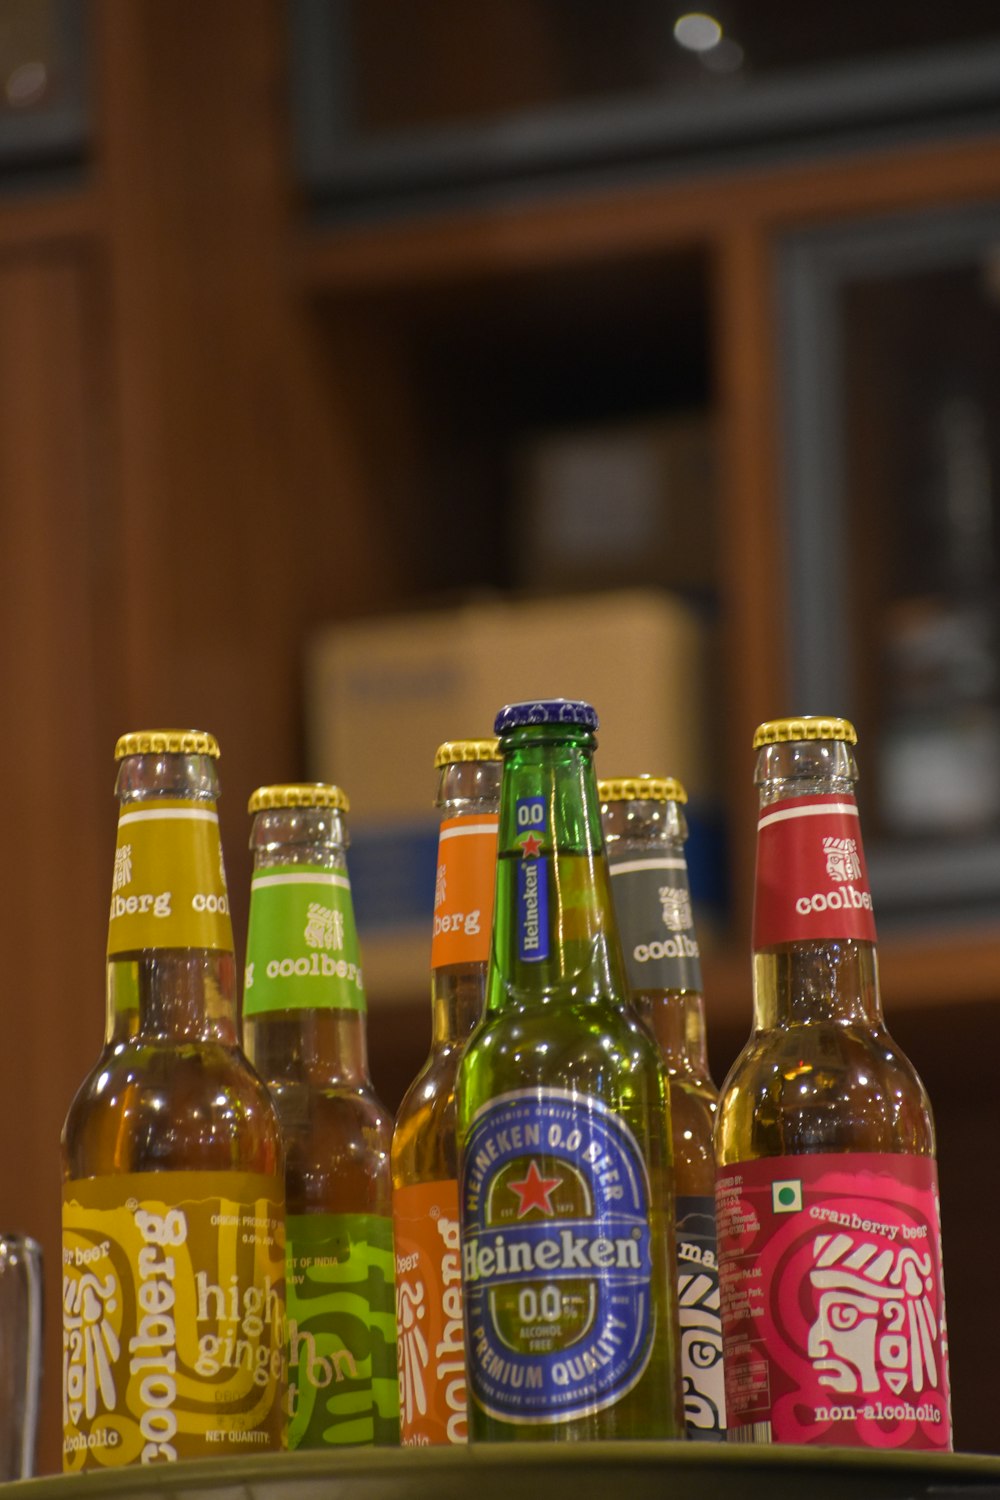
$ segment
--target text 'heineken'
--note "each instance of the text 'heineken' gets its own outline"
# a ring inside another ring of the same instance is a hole
[[[494,925],[484,1017],[470,1039],[459,1070],[460,1189],[471,1437],[491,1441],[680,1436],[674,1291],[670,1259],[672,1216],[669,1115],[656,1047],[629,1010],[620,945],[613,914],[592,761],[597,715],[586,703],[555,700],[505,707],[495,721],[503,762]]]

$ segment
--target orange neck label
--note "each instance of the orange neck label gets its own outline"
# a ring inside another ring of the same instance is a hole
[[[459,1234],[458,1189],[456,1180],[443,1180],[395,1189],[393,1200],[393,1222],[396,1262],[396,1293],[400,1404],[400,1439],[403,1445],[424,1446],[467,1442],[467,1405],[461,1252]]]
[[[439,836],[431,960],[432,968],[489,961],[497,852],[498,816],[487,814],[446,819],[442,822]]]
[[[285,1251],[282,1183],[260,1174],[193,1171],[117,1175],[69,1182],[64,1185],[62,1266],[64,1470],[71,1471],[282,1449],[285,1443]]]

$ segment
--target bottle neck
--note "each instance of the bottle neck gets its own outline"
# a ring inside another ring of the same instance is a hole
[[[671,1075],[681,1075],[704,1079],[708,1078],[708,1060],[703,998],[700,993],[692,991],[657,991],[653,992],[633,992],[632,1001],[634,1008],[656,1039],[666,1071]]]
[[[252,1061],[270,1077],[276,1073],[320,1087],[361,1086],[369,1084],[365,992],[346,861],[347,831],[343,811],[328,807],[271,808],[255,814],[251,835],[253,866],[243,1012],[247,1049]]]
[[[440,818],[431,956],[432,1051],[442,1052],[463,1043],[481,1016],[484,1003],[496,877],[497,838],[501,767],[499,759],[450,762],[441,768],[436,802]]]
[[[237,1042],[236,980],[231,922],[216,807],[218,787],[213,757],[199,754],[145,753],[126,757],[120,764],[117,788],[120,806],[109,925],[106,1041],[115,1047],[134,1035],[172,1041],[216,1040],[232,1046]]]
[[[542,725],[509,733],[502,742],[505,758],[501,797],[496,907],[488,1003],[490,1010],[520,1004],[590,1000],[600,995],[622,1003],[627,993],[622,956],[614,919],[592,759],[594,737],[580,726]]]
[[[874,921],[855,795],[857,772],[851,747],[840,740],[773,744],[760,750],[756,778],[760,793],[754,923],[754,961],[755,1025],[760,1029],[822,1021],[875,1026],[882,1024]]]

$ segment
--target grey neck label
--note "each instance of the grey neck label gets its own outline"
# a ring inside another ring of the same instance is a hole
[[[701,991],[700,953],[694,930],[688,874],[684,857],[669,856],[627,857],[609,860],[616,914],[627,966],[630,987],[634,990],[675,989]]]

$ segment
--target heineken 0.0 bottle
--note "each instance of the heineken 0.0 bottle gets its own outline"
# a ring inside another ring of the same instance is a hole
[[[247,1053],[265,1081],[276,1104],[286,1146],[289,1446],[293,1448],[397,1443],[398,1421],[390,1167],[391,1117],[374,1094],[367,1066],[366,1001],[346,860],[348,800],[338,787],[320,784],[261,787],[251,796],[253,868],[243,1018]]]
[[[496,897],[485,1014],[464,1054],[458,1081],[460,1180],[470,1422],[472,1440],[546,1440],[670,1438],[681,1435],[672,1241],[673,1202],[668,1104],[655,1044],[629,1010],[621,949],[614,919],[592,760],[597,716],[587,703],[557,700],[507,706],[495,721],[503,760]]]

